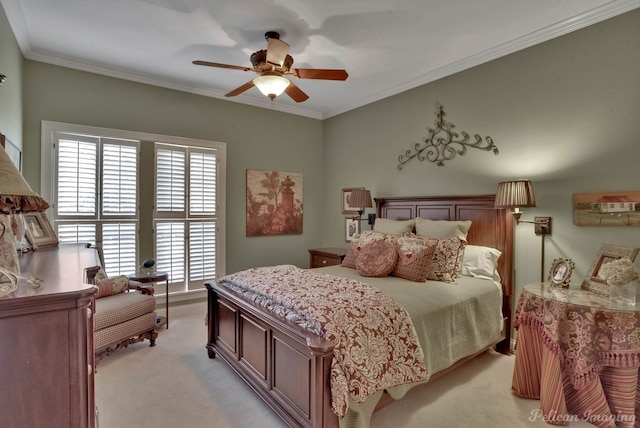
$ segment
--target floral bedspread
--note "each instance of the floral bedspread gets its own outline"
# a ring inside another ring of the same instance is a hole
[[[640,313],[572,303],[561,299],[545,298],[524,289],[521,294],[515,313],[514,327],[517,329],[520,325],[527,325],[539,331],[545,346],[559,358],[563,373],[568,375],[574,388],[578,390],[593,382],[603,366],[636,368],[640,366]],[[577,290],[575,294],[583,292]]]
[[[407,312],[392,297],[376,288],[355,280],[319,273],[289,265],[280,265],[250,269],[226,276],[217,283],[232,290],[266,309],[279,315],[311,332],[331,340],[335,345],[331,372],[332,411],[342,418],[346,413],[348,393],[359,404],[376,391],[403,384],[425,380],[427,376],[422,350],[419,345],[415,330]]]

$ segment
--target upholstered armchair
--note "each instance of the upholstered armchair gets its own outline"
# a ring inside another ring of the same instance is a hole
[[[131,344],[143,341],[147,338],[150,342],[150,346],[154,346],[157,335],[157,321],[156,306],[153,287],[129,280],[126,276],[106,277],[99,266],[85,268],[85,282],[96,285],[98,289],[96,294],[94,320],[94,348],[96,364],[106,355],[127,347]]]

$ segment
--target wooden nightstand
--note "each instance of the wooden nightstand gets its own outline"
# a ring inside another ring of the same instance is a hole
[[[310,259],[310,267],[315,268],[341,264],[346,254],[347,250],[344,248],[335,248],[323,248],[309,249]]]

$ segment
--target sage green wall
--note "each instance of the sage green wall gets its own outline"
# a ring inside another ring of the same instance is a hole
[[[321,122],[281,113],[62,68],[25,60],[24,128],[25,175],[34,188],[39,189],[40,120],[49,120],[214,140],[228,143],[227,228],[227,272],[250,266],[286,262],[303,266],[307,264],[306,248],[320,245],[344,247],[344,216],[340,212],[340,188],[366,185],[375,196],[494,193],[499,180],[525,177],[533,180],[539,207],[526,210],[524,220],[537,215],[553,217],[553,235],[546,237],[545,271],[555,257],[570,257],[577,263],[572,283],[579,285],[601,243],[635,246],[640,245],[640,228],[582,227],[573,226],[571,198],[575,192],[640,190],[638,180],[640,97],[640,10],[635,11]],[[244,237],[244,175],[247,168],[303,172],[305,181],[305,234],[259,238]],[[436,104],[441,103],[457,130],[491,136],[500,150],[499,156],[471,149],[441,167],[427,162],[411,161],[399,172],[396,158],[425,136],[427,127],[434,127]],[[540,279],[540,238],[534,235],[532,225],[522,224],[516,228],[516,293],[525,284]],[[12,104],[21,102],[14,94],[9,104],[11,127],[21,120]],[[0,91],[0,108],[7,109],[3,85]],[[13,67],[20,67],[14,51],[11,55]],[[3,41],[7,39],[6,28],[0,34]]]
[[[226,273],[253,266],[286,263],[307,267],[309,257],[306,249],[317,245],[320,240],[320,218],[322,214],[323,177],[322,152],[322,123],[317,120],[210,98],[65,68],[34,61],[26,60],[24,70],[25,89],[24,138],[26,156],[25,163],[25,175],[30,183],[40,183],[40,127],[43,120],[217,141],[227,143],[226,214]],[[302,173],[304,178],[304,234],[246,238],[245,233],[245,169],[270,170]],[[142,192],[152,192],[153,188],[144,188]]]
[[[340,188],[362,186],[372,190],[372,196],[494,194],[499,180],[528,178],[533,181],[538,207],[526,210],[523,219],[532,220],[534,216],[552,216],[553,234],[546,238],[545,276],[554,257],[569,257],[577,263],[571,283],[580,284],[602,243],[640,247],[640,227],[577,227],[572,222],[572,193],[584,192],[640,190],[640,9],[615,18],[324,121],[325,166],[323,245],[344,245],[344,217],[340,212]],[[436,103],[444,105],[447,120],[456,125],[456,130],[493,138],[500,151],[499,155],[472,149],[441,167],[414,159],[398,170],[398,157],[427,135],[426,128],[435,126]],[[531,224],[520,224],[516,229],[516,272],[517,294],[524,284],[540,280],[541,238],[535,235]]]
[[[0,74],[4,74],[8,78],[0,88],[0,133],[4,134],[8,139],[19,147],[22,147],[22,77],[23,57],[2,7],[0,7]]]

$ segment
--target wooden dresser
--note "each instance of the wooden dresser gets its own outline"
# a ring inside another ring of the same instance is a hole
[[[63,245],[53,248],[43,248],[20,256],[21,276],[34,275],[42,280],[42,285],[36,289],[23,279],[19,280],[19,290],[0,300],[0,419],[3,428],[76,427],[95,427],[93,328],[94,287],[83,283],[84,267],[100,265],[95,249],[89,249],[81,245]]]

